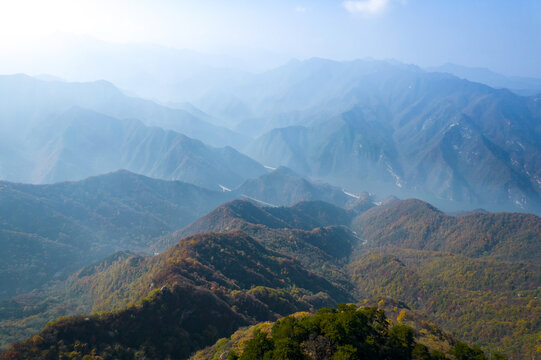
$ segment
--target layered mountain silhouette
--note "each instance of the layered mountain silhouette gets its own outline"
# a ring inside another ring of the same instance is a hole
[[[266,80],[277,79],[263,89],[263,82],[254,81],[252,86],[262,91],[251,90],[245,94],[248,103],[263,115],[268,108],[283,112],[268,117],[268,127],[262,127],[260,117],[247,115],[239,129],[247,129],[251,123],[260,131],[270,130],[248,146],[247,153],[266,165],[275,167],[285,165],[302,174],[352,186],[356,185],[369,191],[413,195],[441,203],[445,200],[466,206],[538,211],[540,204],[540,136],[538,124],[541,120],[540,102],[534,97],[522,97],[503,89],[497,90],[484,85],[463,80],[447,74],[425,72],[415,67],[372,61],[336,62],[318,59],[289,64],[264,75]],[[250,98],[248,94],[257,94],[257,99]],[[288,122],[280,122],[280,118],[287,118]]]
[[[345,206],[358,202],[360,195],[348,193],[342,189],[323,183],[315,183],[286,167],[279,167],[271,172],[254,179],[248,179],[235,190],[239,195],[244,195],[270,204],[283,205],[291,205],[301,201],[319,200],[334,204],[338,206]]]
[[[157,178],[172,180],[179,180],[218,190],[220,184],[229,187],[236,187],[246,179],[266,173],[265,169],[255,161],[239,153],[231,147],[215,148],[176,132],[155,127],[148,127],[136,120],[121,120],[78,107],[73,107],[59,115],[39,124],[32,132],[31,145],[24,147],[24,142],[18,145],[23,149],[16,154],[24,159],[23,166],[18,160],[14,163],[12,157],[2,158],[4,179],[15,181],[35,183],[51,183],[68,180],[76,180],[121,169],[125,169]]]
[[[169,108],[148,100],[127,96],[112,84],[103,80],[92,82],[80,83],[57,81],[44,81],[21,74],[0,76],[1,115],[5,138],[16,137],[31,135],[30,131],[37,125],[51,117],[57,116],[73,107],[80,107],[113,117],[121,119],[138,119],[148,126],[157,126],[162,128],[176,131],[214,146],[237,145],[247,141],[246,138],[227,129],[213,125],[185,110]]]
[[[511,76],[507,76],[497,73],[486,68],[474,67],[467,67],[451,63],[447,63],[440,66],[427,68],[428,71],[436,72],[449,73],[468,80],[485,84],[495,88],[506,88],[520,95],[537,95],[541,94],[541,79],[524,77]]]
[[[46,169],[52,168],[59,152],[58,141],[44,136],[45,127],[83,108],[124,121],[137,118],[146,126],[157,126],[179,132],[213,146],[233,145],[266,166],[276,168],[285,165],[301,175],[328,182],[356,193],[367,191],[380,194],[422,198],[447,209],[486,208],[491,210],[538,211],[541,207],[540,138],[541,104],[536,96],[522,97],[504,89],[496,89],[447,74],[426,72],[417,67],[381,61],[362,61],[338,62],[321,59],[303,61],[293,61],[281,67],[259,74],[246,76],[210,89],[194,103],[205,112],[186,103],[179,109],[171,109],[149,101],[126,96],[107,82],[77,83],[39,80],[22,75],[1,77],[3,127],[0,168],[3,179],[25,181],[47,179]],[[173,164],[184,160],[175,158],[188,149],[158,149],[146,144],[144,158],[155,159],[159,164],[140,164],[141,158],[133,159],[133,171],[161,177],[174,172]],[[206,160],[197,158],[194,164],[186,164],[186,168],[195,167],[194,173],[181,180],[203,184],[201,177]],[[105,136],[118,130],[118,125],[107,127],[96,121],[96,131]],[[31,162],[38,156],[45,170],[37,169],[29,176],[27,170],[37,167]],[[246,134],[241,136],[228,129],[211,124],[203,119],[208,119]],[[235,161],[232,150],[223,150],[231,161],[228,166],[249,161]],[[220,184],[231,189],[254,174],[245,173],[237,184]],[[170,151],[175,160],[164,159],[160,150]],[[92,170],[92,160],[77,161]],[[260,136],[245,147],[249,136]],[[131,153],[137,151],[127,146],[124,151]],[[229,178],[220,174],[214,178]]]
[[[458,342],[457,338],[516,359],[535,358],[539,339],[541,219],[532,213],[541,213],[541,98],[465,80],[447,73],[425,71],[415,66],[376,60],[338,62],[322,59],[294,61],[269,71],[253,74],[201,66],[186,83],[199,85],[171,95],[169,106],[129,96],[108,82],[72,83],[48,76],[34,78],[24,75],[0,76],[0,257],[0,346],[27,338],[0,354],[1,358],[186,358],[210,345],[197,358],[234,358],[257,348],[256,339],[275,352],[290,347],[302,351],[350,354],[363,341],[334,341],[348,328],[332,329],[376,316],[383,358],[396,344],[393,330],[409,338],[400,340],[418,348],[417,358],[469,357],[482,359],[482,351]],[[303,335],[296,338],[279,332],[286,328]],[[171,90],[184,85],[173,81],[180,71],[171,77]],[[382,329],[393,321],[398,330]]]

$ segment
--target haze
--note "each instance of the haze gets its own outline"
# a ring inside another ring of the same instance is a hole
[[[469,66],[481,66],[506,75],[541,77],[541,2],[532,0],[510,1],[363,0],[357,1],[327,0],[303,1],[182,1],[160,0],[155,1],[55,0],[45,2],[37,0],[4,1],[0,13],[0,49],[3,71],[33,73],[47,68],[36,68],[34,63],[26,61],[44,48],[60,47],[73,35],[89,37],[112,43],[150,43],[178,49],[187,49],[209,54],[227,55],[238,60],[234,65],[249,70],[262,70],[279,65],[291,58],[321,57],[338,60],[372,57],[378,59],[394,59],[424,67],[441,65],[448,62]]]

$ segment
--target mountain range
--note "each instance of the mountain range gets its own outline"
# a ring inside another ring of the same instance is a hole
[[[421,198],[449,210],[484,208],[488,209],[539,212],[541,208],[541,136],[539,132],[541,105],[536,96],[519,96],[505,89],[496,89],[447,74],[424,71],[415,66],[372,60],[339,62],[322,59],[310,59],[303,61],[293,61],[275,69],[229,81],[213,88],[197,99],[173,109],[150,101],[127,96],[107,82],[79,83],[39,80],[21,75],[1,77],[3,131],[0,165],[3,179],[28,182],[50,182],[79,179],[123,168],[155,177],[188,181],[214,189],[221,185],[231,189],[247,179],[263,174],[263,167],[255,162],[274,168],[285,166],[300,174],[358,193],[365,191],[378,194]],[[172,132],[161,131],[148,127],[156,126],[171,130],[219,148],[213,151]],[[88,153],[77,154],[81,149],[72,149],[80,141],[88,146]],[[116,160],[108,152],[99,157],[99,150],[108,150],[122,159]],[[256,161],[250,160],[224,144],[238,149]],[[90,132],[81,140],[72,134],[83,134]],[[95,129],[88,129],[90,121]]]
[[[121,169],[126,169],[164,179],[184,180],[211,188],[219,188],[216,179],[221,179],[224,186],[235,187],[245,179],[266,173],[261,165],[229,147],[215,148],[171,130],[146,125],[130,117],[136,113],[140,119],[151,118],[153,122],[159,121],[160,117],[189,133],[198,133],[200,137],[205,138],[204,132],[216,135],[222,131],[224,138],[234,139],[227,130],[220,130],[179,110],[166,109],[150,102],[126,97],[111,85],[106,83],[80,84],[45,82],[22,76],[0,78],[3,102],[1,107],[4,130],[2,137],[4,150],[0,159],[1,177],[6,180],[33,183],[51,183],[68,180],[76,180]],[[113,117],[96,111],[91,108],[117,114],[120,118]]]
[[[500,352],[512,359],[539,357],[541,305],[540,297],[541,207],[541,98],[532,79],[504,78],[483,70],[448,66],[427,70],[397,62],[370,60],[338,61],[316,58],[292,62],[256,73],[240,71],[235,60],[161,48],[113,47],[94,41],[96,53],[112,55],[112,63],[130,53],[132,57],[118,74],[89,67],[88,79],[104,73],[119,81],[72,82],[60,79],[63,75],[0,75],[0,342],[2,359],[61,359],[169,358],[173,359],[332,358],[357,358],[370,353],[373,358],[436,359],[501,359]],[[83,63],[104,64],[100,56],[77,59]],[[161,55],[160,61],[151,61],[150,54]]]
[[[446,74],[425,72],[413,66],[402,66],[374,61],[335,62],[317,59],[287,65],[274,71],[277,84],[276,94],[286,93],[282,98],[267,93],[274,88],[265,82],[255,83],[263,90],[250,89],[249,94],[257,94],[264,99],[247,99],[264,113],[267,107],[283,112],[269,117],[270,124],[265,128],[258,117],[247,117],[242,121],[254,124],[259,131],[270,130],[251,143],[245,152],[262,163],[271,166],[285,165],[302,174],[350,187],[357,191],[364,190],[380,193],[419,197],[446,207],[485,207],[491,209],[513,209],[525,211],[538,211],[540,200],[540,104],[537,97],[522,97],[503,89],[495,89]],[[281,118],[293,119],[281,124]],[[303,94],[299,99],[292,94]]]
[[[506,76],[495,72],[485,68],[460,66],[452,63],[447,63],[440,66],[427,68],[428,71],[449,73],[461,78],[466,79],[470,81],[482,83],[495,88],[506,88],[520,95],[528,96],[531,95],[539,95],[541,92],[541,79],[524,77],[510,76]]]
[[[245,137],[223,127],[215,126],[185,110],[166,107],[155,102],[127,95],[109,82],[102,80],[81,83],[52,80],[42,80],[22,74],[0,76],[1,114],[4,131],[2,135],[7,139],[14,137],[18,140],[22,137],[31,135],[36,126],[46,122],[54,122],[54,117],[59,115],[73,107],[78,107],[93,111],[122,120],[127,119],[136,119],[148,126],[156,126],[166,129],[173,130],[215,146],[236,145],[248,141]]]
[[[38,288],[48,281],[64,278],[82,266],[121,250],[145,251],[159,239],[184,227],[220,204],[238,197],[254,199],[272,200],[276,206],[289,205],[304,200],[320,200],[335,199],[338,206],[345,206],[352,198],[336,188],[323,184],[318,185],[297,176],[289,170],[283,168],[244,183],[233,191],[211,190],[179,181],[167,181],[150,178],[123,170],[74,182],[65,182],[49,185],[34,185],[0,182],[0,241],[4,250],[0,267],[0,298],[21,294]],[[319,221],[315,217],[310,225],[300,227],[311,230]],[[155,251],[164,251],[168,246],[155,247]],[[247,203],[251,210],[260,209]],[[283,220],[276,219],[276,224],[284,224]],[[299,204],[298,217],[303,213]],[[259,185],[255,188],[251,186],[254,182]]]
[[[6,330],[32,318],[47,318],[77,299],[84,303],[77,309],[101,315],[62,318],[41,332],[38,344],[34,339],[11,348],[14,354],[26,353],[31,359],[48,347],[55,353],[78,351],[85,355],[92,349],[101,354],[133,354],[138,351],[150,356],[183,358],[224,336],[229,336],[237,327],[277,318],[298,311],[311,311],[324,306],[335,306],[340,302],[381,303],[399,301],[401,308],[422,312],[436,326],[420,321],[437,338],[441,338],[441,328],[457,337],[495,351],[502,351],[516,359],[534,354],[538,328],[536,324],[541,307],[538,297],[540,268],[535,256],[541,220],[536,215],[477,212],[456,217],[445,215],[429,204],[416,200],[391,200],[367,210],[346,210],[324,202],[302,202],[290,207],[263,207],[247,200],[237,200],[223,204],[179,231],[156,240],[154,248],[165,251],[156,256],[130,253],[120,253],[82,269],[67,280],[64,295],[25,315],[22,308],[20,317],[2,321]],[[0,315],[9,305],[13,310],[23,306],[22,298],[0,303]],[[154,335],[147,331],[155,321],[160,321],[162,330]],[[457,342],[453,340],[444,347],[448,352]],[[395,306],[388,309],[396,317],[400,311]],[[172,336],[183,341],[164,341]],[[74,350],[75,343],[88,344]]]

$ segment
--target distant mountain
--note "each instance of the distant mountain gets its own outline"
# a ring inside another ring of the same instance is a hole
[[[0,264],[0,299],[29,291],[43,285],[46,281],[65,278],[80,267],[119,250],[130,249],[145,249],[156,238],[185,226],[196,218],[229,198],[225,193],[212,191],[181,182],[168,182],[149,178],[123,171],[76,182],[69,182],[50,185],[28,185],[0,182],[0,242],[3,249]]]
[[[245,134],[256,136],[274,128],[296,125],[308,125],[324,121],[351,108],[355,103],[348,92],[358,87],[364,77],[379,73],[393,67],[386,62],[361,60],[339,63],[328,59],[315,58],[304,61],[293,60],[284,65],[260,74],[255,74],[238,82],[232,82],[210,90],[198,100],[193,101],[196,106],[227,123],[229,127]],[[416,67],[416,71],[422,71]]]
[[[138,119],[148,126],[156,126],[176,131],[214,146],[240,146],[248,141],[246,137],[224,128],[213,125],[185,110],[169,108],[148,100],[127,96],[112,84],[103,80],[84,83],[78,83],[50,80],[46,81],[20,74],[18,75],[0,75],[0,117],[3,129],[2,139],[21,138],[30,141],[26,136],[32,136],[32,130],[42,122],[47,121],[73,107],[80,107],[120,119]]]
[[[450,63],[445,64],[440,66],[427,68],[426,71],[447,73],[452,74],[458,77],[466,79],[470,81],[482,83],[495,88],[506,88],[520,95],[528,96],[541,94],[541,79],[535,78],[520,77],[514,76],[509,77],[492,71],[486,68],[474,67],[468,67]]]
[[[185,49],[178,49],[145,43],[130,43],[126,44],[110,43],[87,36],[60,33],[44,37],[34,44],[27,44],[33,55],[30,59],[25,51],[5,53],[0,62],[0,66],[4,72],[38,74],[43,73],[55,75],[67,80],[84,82],[106,79],[139,96],[166,102],[171,101],[180,102],[196,98],[209,89],[221,84],[231,82],[248,75],[248,71],[260,71],[271,68],[285,62],[287,58],[270,54],[243,54],[242,59],[218,54],[207,54]],[[258,55],[256,59],[248,60],[249,55]]]
[[[219,185],[235,187],[247,179],[266,173],[265,169],[258,163],[230,147],[214,148],[176,132],[155,127],[148,127],[136,120],[121,120],[81,108],[72,108],[40,124],[31,132],[32,144],[24,148],[25,142],[19,145],[23,149],[18,154],[25,159],[27,167],[21,168],[8,157],[0,159],[4,166],[2,176],[8,180],[33,183],[51,183],[68,180],[78,180],[94,175],[125,169],[157,178],[173,180],[180,180],[213,189],[219,189]]]
[[[541,211],[541,135],[539,128],[541,117],[541,103],[535,98],[518,96],[506,90],[497,90],[484,85],[463,80],[447,74],[424,72],[418,68],[373,61],[336,62],[314,59],[290,64],[273,71],[277,84],[268,85],[261,92],[251,89],[250,93],[264,96],[262,108],[295,112],[295,120],[287,124],[276,121],[278,115],[269,116],[269,129],[286,125],[295,125],[271,130],[254,141],[247,149],[247,153],[262,163],[274,167],[284,165],[304,175],[343,185],[358,192],[362,189],[377,193],[419,197],[449,208],[466,208],[509,209],[525,211]],[[265,129],[258,117],[245,119],[259,130]],[[283,98],[278,98],[264,91],[284,93]]]
[[[353,203],[358,200],[357,195],[347,193],[342,189],[325,184],[312,182],[289,169],[285,167],[280,167],[267,174],[263,175],[257,178],[248,180],[235,189],[235,193],[259,200],[274,205],[292,205],[301,201],[311,201],[318,200],[327,202],[335,205],[344,207],[348,204]]]

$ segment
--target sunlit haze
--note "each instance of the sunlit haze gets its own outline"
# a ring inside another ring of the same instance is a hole
[[[20,0],[16,1],[3,1],[0,7],[0,53],[3,57],[15,54],[28,56],[30,51],[38,49],[40,43],[50,46],[66,35],[83,35],[113,43],[152,43],[180,49],[187,49],[242,58],[250,54],[271,54],[278,59],[322,57],[340,60],[371,57],[379,59],[393,59],[422,66],[436,66],[449,62],[469,66],[481,66],[508,75],[541,77],[541,2],[532,0],[514,1],[497,0],[493,1],[366,0],[353,1],[331,0],[297,1],[227,1],[117,0],[113,1],[97,0]]]

